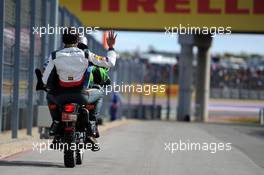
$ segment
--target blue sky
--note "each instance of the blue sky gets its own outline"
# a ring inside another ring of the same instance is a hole
[[[177,36],[171,37],[173,36],[166,35],[162,32],[129,32],[121,31],[123,32],[118,32],[118,36],[117,40],[116,49],[120,51],[134,51],[138,49],[141,51],[147,51],[150,45],[154,47],[155,49],[163,51],[167,51],[180,52],[180,46],[177,41]],[[221,53],[225,52],[238,53],[244,52],[249,53],[256,53],[264,55],[264,35],[256,34],[234,34],[230,35],[218,35],[214,37],[212,48],[212,53]],[[103,34],[95,34],[96,39],[101,40]]]

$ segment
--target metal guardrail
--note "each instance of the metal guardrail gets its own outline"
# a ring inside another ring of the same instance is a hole
[[[73,26],[78,27],[82,25],[78,19],[66,9],[58,7],[58,0],[1,0],[0,3],[0,86],[0,132],[4,130],[12,128],[12,137],[17,138],[17,129],[27,127],[27,134],[31,136],[32,125],[36,125],[35,121],[37,112],[35,106],[45,104],[45,93],[36,93],[34,90],[34,86],[36,82],[34,75],[34,69],[37,67],[42,67],[46,59],[51,51],[55,50],[62,46],[61,42],[61,38],[53,35],[45,35],[41,37],[33,34],[33,27],[44,27],[49,25],[66,26]],[[102,45],[91,36],[89,34],[89,48],[94,52],[100,54],[104,54],[105,50]],[[27,121],[27,123],[23,123],[22,121]]]
[[[211,98],[234,99],[243,99],[260,100],[264,100],[264,91],[262,90],[255,90],[237,89],[226,89],[228,88],[220,89],[212,88],[210,91],[210,96]]]

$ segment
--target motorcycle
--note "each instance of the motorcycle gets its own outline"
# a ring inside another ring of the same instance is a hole
[[[87,140],[86,133],[89,128],[87,128],[87,124],[89,121],[89,111],[95,106],[91,105],[86,105],[74,103],[69,103],[58,106],[60,110],[61,117],[61,121],[58,127],[58,131],[54,138],[52,145],[51,143],[51,148],[56,150],[57,149],[63,151],[64,155],[64,163],[65,167],[73,168],[76,165],[82,164],[83,160],[83,153],[85,149],[96,149],[97,145],[93,145],[90,143],[84,142]],[[36,68],[35,73],[37,77],[38,83],[36,89],[41,90],[48,91],[42,83],[42,75],[40,70]]]

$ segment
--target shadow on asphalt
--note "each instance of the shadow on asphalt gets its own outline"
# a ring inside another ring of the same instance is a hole
[[[240,122],[242,123],[236,122],[238,123],[232,122],[228,123],[227,121],[227,123],[223,122],[208,122],[204,123],[199,123],[202,124],[216,125],[229,126],[234,126],[247,127],[262,128],[264,127],[259,124],[257,123],[244,123]]]
[[[49,168],[53,167],[58,168],[65,168],[65,166],[63,165],[57,164],[52,162],[48,162],[32,161],[12,161],[0,160],[0,166],[15,166],[13,167],[17,166],[17,167],[21,166],[38,167],[45,167]]]
[[[200,126],[204,126],[206,129],[206,126],[217,126],[230,127],[241,133],[251,136],[256,137],[260,139],[264,139],[264,127],[262,125],[253,123],[214,123],[208,122],[210,123],[200,123]]]
[[[253,136],[263,139],[264,139],[264,130],[259,130],[255,131],[252,131],[247,134]]]

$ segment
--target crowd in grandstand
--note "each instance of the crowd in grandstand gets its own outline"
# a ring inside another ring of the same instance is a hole
[[[248,89],[264,89],[264,69],[246,68],[247,69],[241,68],[237,69],[229,68],[225,68],[221,66],[212,66],[211,69],[211,87],[214,88],[222,88],[227,87],[231,88]]]
[[[264,90],[264,58],[257,58],[259,59],[250,58],[246,59],[237,57],[233,57],[219,56],[216,60],[214,56],[211,63],[211,88],[232,88],[236,89],[259,90]],[[149,61],[144,61],[145,65],[145,69],[146,69],[144,78],[147,83],[162,83],[167,84],[169,81],[169,72],[171,67],[166,64],[154,64],[147,62]],[[173,69],[173,83],[178,83],[179,69],[178,64],[176,64],[172,67]],[[194,75],[196,70],[194,66]],[[194,84],[196,79],[194,77]]]
[[[211,67],[211,87],[214,88],[223,88],[227,87],[229,88],[244,89],[259,90],[264,89],[264,62],[260,60],[262,59],[256,60],[252,63],[253,61],[249,59],[249,61],[242,60],[238,62],[234,61],[232,63],[232,59],[225,59],[218,62],[212,62]]]

